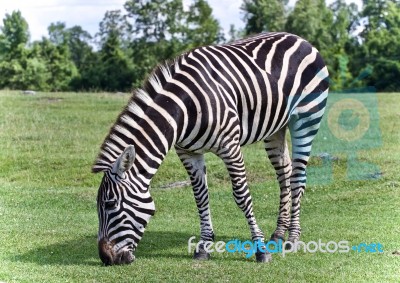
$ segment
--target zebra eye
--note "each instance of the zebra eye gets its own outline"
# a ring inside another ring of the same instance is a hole
[[[114,209],[116,207],[117,203],[117,201],[115,200],[108,200],[110,201],[105,201],[105,208],[108,209]]]

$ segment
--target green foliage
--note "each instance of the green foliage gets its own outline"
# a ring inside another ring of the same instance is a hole
[[[361,35],[363,42],[362,50],[359,54],[367,64],[372,65],[373,71],[371,75],[368,79],[368,83],[372,84],[379,90],[394,91],[399,89],[400,85],[399,77],[400,71],[400,2],[387,0],[371,0],[366,2],[362,14],[368,19],[368,23]]]
[[[6,15],[1,28],[0,41],[0,88],[10,88],[23,89],[35,82],[38,78],[39,79],[38,83],[41,84],[43,80],[36,75],[36,71],[44,71],[43,65],[36,59],[29,58],[30,52],[26,47],[29,40],[29,29],[28,24],[19,11]]]
[[[98,81],[98,88],[103,90],[112,91],[130,91],[132,87],[132,83],[134,78],[133,67],[133,63],[128,57],[126,49],[128,44],[127,38],[124,37],[129,26],[125,16],[123,16],[120,10],[106,12],[104,18],[100,24],[100,32],[96,35],[99,38],[100,50],[97,54],[98,60],[97,59],[98,64],[92,67],[97,69],[97,72],[92,73]],[[88,79],[94,79],[89,77]]]
[[[289,0],[244,0],[241,8],[244,13],[244,19],[246,24],[245,29],[246,34],[253,34],[263,32],[267,32],[282,31],[284,28],[286,20],[286,16],[285,7]]]
[[[84,30],[79,26],[74,26],[68,29],[68,44],[72,60],[75,64],[79,71],[82,69],[93,52],[93,48],[90,44],[92,37],[88,32]]]
[[[223,32],[219,23],[212,13],[212,9],[207,0],[142,0],[136,1],[128,0],[121,10],[107,11],[99,25],[99,32],[93,37],[79,26],[67,27],[65,23],[59,22],[52,23],[48,28],[49,36],[37,42],[29,43],[29,25],[18,10],[6,15],[0,28],[0,88],[47,90],[69,90],[82,91],[87,90],[128,91],[133,87],[140,87],[144,78],[156,65],[181,53],[198,46],[221,43],[234,40],[255,33],[269,31],[288,31],[303,37],[312,43],[321,53],[329,70],[331,81],[331,89],[340,91],[373,85],[379,91],[399,91],[400,27],[400,2],[396,0],[364,0],[361,8],[345,0],[297,0],[292,8],[288,0],[243,0],[241,7],[245,28],[239,31],[232,25],[230,30]]]
[[[228,31],[229,37],[228,42],[232,42],[239,39],[244,37],[245,35],[244,31],[242,30],[237,30],[235,26],[232,23],[230,26],[229,33]]]
[[[182,0],[170,0],[166,1],[152,0],[144,0],[140,1],[127,1],[124,6],[127,11],[127,18],[132,21],[130,28],[130,32],[134,35],[130,45],[130,53],[133,59],[135,72],[133,85],[136,87],[140,86],[144,77],[159,63],[172,58],[185,51],[194,47],[221,42],[223,37],[218,21],[212,15],[212,10],[206,1],[202,0],[194,0],[186,12],[183,8],[183,4]]]
[[[308,40],[320,51],[324,58],[328,58],[327,54],[334,41],[330,33],[330,29],[333,24],[333,16],[331,11],[326,6],[324,0],[300,0],[297,1],[293,11],[288,17],[285,29],[289,32],[296,34]]]
[[[100,52],[100,59],[101,63],[99,67],[100,67],[100,85],[101,89],[111,91],[128,91],[132,88],[133,73],[133,69],[132,64],[127,57],[123,52],[120,47],[120,42],[118,36],[115,34],[110,34],[109,38],[105,41]]]
[[[349,87],[353,80],[353,75],[350,71],[349,66],[351,62],[351,57],[347,51],[347,46],[351,41],[350,33],[356,20],[355,15],[356,6],[353,4],[347,5],[344,0],[337,0],[327,7],[324,0],[298,0],[293,11],[289,14],[285,29],[290,32],[299,35],[311,42],[320,52],[326,63],[330,74],[331,84],[331,90],[343,90]]]
[[[56,23],[51,23],[49,27],[48,28],[49,40],[55,45],[59,45],[66,44],[68,40],[68,33],[66,29],[66,24],[62,22],[58,22]]]
[[[348,50],[348,46],[352,43],[352,38],[350,34],[354,31],[356,24],[358,20],[357,7],[355,4],[348,4],[343,0],[335,0],[329,7],[332,14],[332,24],[329,30],[330,40],[329,46],[325,46],[326,50],[320,52],[324,52],[324,57],[329,70],[332,83],[331,85],[331,89],[340,91],[350,87],[356,87],[353,74],[351,73],[349,65],[352,63],[352,58],[347,54],[352,53]]]
[[[157,64],[167,59],[173,58],[178,53],[184,49],[179,38],[182,38],[184,32],[183,13],[183,5],[181,0],[170,0],[166,1],[150,0],[143,0],[141,1],[127,1],[124,6],[127,12],[127,15],[132,22],[131,29],[131,33],[135,35],[130,45],[131,53],[133,57],[133,62],[135,66],[135,78],[133,85],[138,88],[141,85],[144,78]]]
[[[327,7],[324,0],[298,0],[292,10],[285,7],[286,3],[281,1],[244,0],[242,8],[246,25],[245,30],[247,34],[271,30],[269,26],[299,35],[311,42],[321,53],[328,67],[331,79],[331,90],[343,90],[357,87],[374,86],[379,91],[394,91],[399,89],[398,76],[399,72],[400,20],[400,2],[393,0],[364,0],[361,12],[354,3],[347,4],[345,0],[336,0]]]
[[[183,5],[182,0],[168,0],[164,1],[156,0],[143,0],[137,1],[131,0],[126,2],[124,6],[128,13],[128,17],[132,18],[134,23],[133,28],[134,33],[137,35],[136,38],[141,37],[146,38],[147,41],[151,42],[164,40],[168,38],[175,38],[182,34],[184,26],[183,19],[184,18],[183,11]]]
[[[223,42],[224,40],[224,36],[221,31],[221,28],[218,21],[212,15],[212,9],[209,5],[206,0],[194,0],[194,4],[190,5],[188,15],[186,21],[186,26],[184,40],[185,44],[185,48],[192,48],[204,45],[208,45]]]
[[[60,23],[52,24],[49,28],[50,40],[43,38],[41,42],[36,42],[31,46],[27,46],[29,39],[29,28],[27,23],[20,12],[14,12],[10,15],[7,15],[3,22],[1,42],[0,44],[2,53],[0,64],[0,87],[4,88],[19,89],[48,90],[55,90],[57,91],[69,89],[70,82],[78,74],[76,66],[70,59],[70,51],[67,44],[67,34],[65,30],[65,24]]]
[[[125,49],[129,43],[131,39],[130,32],[132,28],[130,24],[127,20],[127,16],[123,14],[121,10],[114,10],[110,11],[107,11],[99,25],[99,31],[96,35],[100,49],[110,37],[119,38],[121,44]]]
[[[70,59],[70,52],[68,47],[65,43],[58,45],[56,45],[49,40],[43,37],[42,41],[37,43],[40,56],[45,63],[50,76],[47,82],[51,89],[52,90],[59,91],[68,90],[71,80],[75,78],[79,74],[75,65]]]
[[[330,62],[331,60],[330,71],[330,77],[332,82],[331,87],[332,90],[339,90],[339,91],[344,89],[349,85],[347,84],[353,80],[353,79],[352,75],[349,70],[348,68],[349,60],[348,56],[344,54],[338,54],[329,60]]]
[[[30,35],[29,34],[29,27],[27,22],[22,16],[20,11],[15,11],[10,14],[6,14],[5,18],[3,20],[3,26],[1,27],[2,37],[0,37],[0,52],[6,55],[5,58],[10,58],[13,54],[13,52],[18,50],[21,45],[26,46],[29,40]]]

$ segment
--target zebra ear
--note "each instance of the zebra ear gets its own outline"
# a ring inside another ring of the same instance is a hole
[[[133,145],[128,145],[123,152],[117,159],[114,163],[113,166],[112,171],[114,174],[118,174],[122,179],[124,176],[124,172],[128,171],[133,165],[135,158],[135,149]]]

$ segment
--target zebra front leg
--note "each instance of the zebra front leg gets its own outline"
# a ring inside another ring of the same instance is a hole
[[[189,175],[191,182],[196,203],[200,219],[200,241],[203,242],[198,245],[199,249],[194,251],[194,259],[199,260],[206,260],[210,259],[210,254],[204,250],[204,246],[205,242],[214,241],[214,235],[209,206],[209,197],[204,158],[204,154],[193,154],[179,149],[175,149],[178,155]]]
[[[289,227],[290,223],[290,218],[291,192],[290,179],[292,171],[292,165],[285,137],[286,135],[286,126],[272,136],[265,140],[265,149],[269,159],[275,170],[280,187],[280,198],[279,213],[277,221],[277,227],[269,240],[277,242],[280,240],[285,241],[285,234]]]
[[[217,154],[224,162],[228,170],[232,183],[234,200],[238,206],[243,212],[247,220],[250,230],[253,242],[264,242],[264,235],[258,226],[253,211],[253,205],[250,192],[248,188],[245,169],[242,152],[241,152],[239,144],[233,147],[221,149]],[[271,254],[266,251],[261,251],[259,248],[256,253],[256,260],[259,262],[268,262],[272,260]]]

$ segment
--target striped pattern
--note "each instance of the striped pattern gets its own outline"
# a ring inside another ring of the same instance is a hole
[[[148,188],[151,180],[168,151],[174,147],[190,177],[200,218],[201,240],[212,240],[214,236],[210,213],[204,152],[212,152],[221,158],[225,163],[232,181],[234,199],[246,217],[253,240],[265,239],[256,222],[250,193],[248,188],[241,146],[264,140],[267,154],[276,172],[281,191],[279,213],[276,229],[272,235],[273,239],[283,238],[288,229],[290,241],[298,240],[300,235],[300,200],[306,185],[306,169],[313,139],[317,133],[324,112],[328,91],[328,74],[327,69],[318,51],[303,39],[287,33],[266,33],[224,45],[200,47],[184,54],[172,61],[157,67],[149,77],[143,88],[136,91],[105,139],[93,168],[94,172],[104,172],[104,178],[99,190],[99,242],[109,246],[112,254],[119,255],[128,250],[134,250],[154,209]],[[116,173],[115,167],[128,145],[133,145],[135,156],[131,166],[121,176]],[[285,138],[286,129],[290,130],[292,145],[292,156],[290,158]],[[107,209],[107,203],[114,200],[118,204],[112,209]]]

